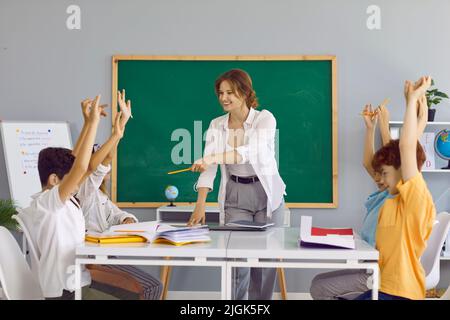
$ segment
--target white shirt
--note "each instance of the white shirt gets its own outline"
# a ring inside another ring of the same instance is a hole
[[[228,172],[229,170],[230,175],[234,175],[240,177],[248,177],[255,176],[256,174],[251,164],[247,163],[249,164],[228,164],[226,165]]]
[[[249,163],[252,167],[261,182],[267,196],[267,216],[271,218],[272,212],[278,208],[282,202],[286,187],[282,179],[279,174],[275,154],[276,119],[268,110],[257,111],[251,108],[247,117],[244,123],[244,144],[234,149],[228,144],[229,132],[228,124],[229,118],[229,114],[221,116],[212,120],[207,132],[204,156],[236,150],[241,155],[242,159],[241,163]],[[226,186],[228,180],[230,176],[227,165],[220,165],[221,173],[221,181],[219,189],[218,199],[220,211],[220,221],[223,225],[225,216],[224,209]],[[212,191],[218,165],[210,165],[207,170],[201,173],[197,182],[197,187],[209,187]]]
[[[75,250],[77,246],[83,244],[85,235],[85,223],[83,214],[76,200],[72,196],[69,200],[62,202],[59,195],[59,185],[32,196],[33,199],[29,207],[25,208],[20,215],[23,219],[27,221],[32,239],[38,255],[38,269],[39,281],[45,297],[60,297],[64,290],[74,291],[75,256]],[[90,273],[83,266],[81,276],[81,286],[89,285],[91,281]]]
[[[126,218],[131,218],[138,222],[138,219],[133,215],[118,208],[99,188],[104,178],[110,170],[111,166],[110,165],[106,166],[100,164],[94,172],[87,177],[80,187],[77,196],[80,201],[86,222],[86,229],[90,231],[103,232],[109,229],[113,225],[121,224]]]

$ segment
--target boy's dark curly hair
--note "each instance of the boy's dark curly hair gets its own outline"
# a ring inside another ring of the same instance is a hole
[[[51,174],[56,174],[60,180],[69,172],[72,167],[75,157],[70,149],[62,148],[49,147],[40,151],[38,159],[38,168],[40,180],[42,187],[44,187],[47,185],[48,179]]]

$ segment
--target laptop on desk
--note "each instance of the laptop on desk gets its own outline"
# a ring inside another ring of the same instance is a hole
[[[208,226],[209,230],[214,231],[265,231],[268,229],[266,228],[253,228],[237,226],[224,225],[216,224],[212,223],[214,224],[208,224]]]

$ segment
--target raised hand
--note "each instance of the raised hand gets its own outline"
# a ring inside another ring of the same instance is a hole
[[[378,114],[376,110],[374,112],[371,104],[367,104],[369,105],[365,105],[365,106],[362,113],[363,115],[364,121],[367,129],[373,129],[376,127],[378,116]]]
[[[124,127],[121,126],[121,119],[123,114],[121,110],[120,112],[117,113],[114,123],[113,130],[113,134],[117,135],[120,139],[123,137],[124,133]]]
[[[88,122],[91,110],[91,106],[93,101],[92,99],[87,98],[82,101],[81,102],[81,106],[83,117],[85,122]],[[104,105],[99,106],[100,110],[100,115],[104,117],[108,116],[107,115],[106,111],[104,109],[109,106],[106,104],[102,104]]]
[[[90,109],[89,116],[88,120],[91,122],[98,122],[102,113],[103,109],[100,105],[99,107],[99,103],[101,96],[102,95],[97,95],[94,99],[90,104]]]
[[[380,118],[380,122],[382,122],[385,124],[389,124],[390,115],[388,109],[384,106],[386,105],[380,105],[376,110],[378,117]]]
[[[132,118],[131,109],[131,102],[129,99],[126,103],[125,92],[125,91],[123,88],[122,92],[118,91],[118,96],[117,100],[121,111],[122,113],[122,123],[121,121],[122,126],[126,126],[125,125],[128,121],[131,116]]]
[[[90,108],[92,101],[92,100],[88,98],[87,98],[82,101],[81,102],[81,107],[84,120],[86,123],[89,119],[90,112]]]
[[[406,81],[404,91],[407,102],[409,102],[418,101],[421,96],[425,94],[427,90],[431,85],[431,78],[432,77],[428,76],[426,77],[422,77],[417,81],[414,84],[410,81]]]

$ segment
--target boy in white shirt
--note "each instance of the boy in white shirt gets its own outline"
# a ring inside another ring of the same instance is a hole
[[[38,166],[39,174],[43,191],[33,196],[30,206],[21,213],[31,228],[31,234],[39,256],[38,269],[39,281],[45,297],[50,298],[66,297],[75,289],[73,286],[75,251],[76,246],[84,242],[85,230],[85,223],[81,207],[78,201],[73,195],[78,189],[88,169],[92,148],[101,114],[104,106],[99,106],[100,95],[92,101],[86,99],[81,103],[89,106],[89,116],[86,128],[85,135],[80,137],[77,143],[78,152],[75,158],[71,150],[63,148],[46,148],[39,153]],[[81,286],[90,285],[91,280],[89,272],[83,268]],[[116,132],[117,139],[121,132]]]
[[[90,170],[95,169],[80,186],[77,196],[81,203],[82,209],[86,223],[86,229],[89,231],[102,232],[106,231],[113,225],[139,222],[138,219],[133,215],[118,208],[108,197],[105,184],[105,179],[109,176],[109,172],[111,168],[110,164],[116,152],[119,141],[115,138],[114,131],[111,136],[100,149],[93,153],[90,163]],[[147,300],[155,300],[161,298],[162,286],[160,281],[149,274],[136,267],[127,265],[104,265],[100,266],[91,266],[95,269],[100,268],[107,272],[127,273],[128,278],[134,279],[138,286],[142,288],[139,297],[132,293],[125,290],[114,287],[114,283],[102,284],[97,283],[93,284],[93,288],[106,292],[122,299],[134,299],[139,298]],[[122,114],[119,125],[122,128],[124,128],[131,114],[131,105],[130,100],[125,104],[125,92],[118,91],[118,101]],[[86,120],[87,111],[83,109],[83,114]]]

